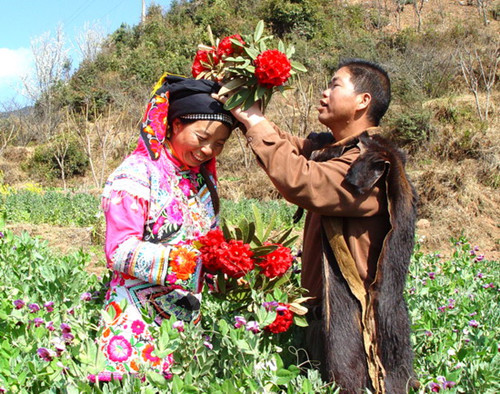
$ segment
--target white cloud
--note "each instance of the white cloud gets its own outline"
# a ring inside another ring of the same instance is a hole
[[[9,79],[14,79],[26,75],[29,71],[32,64],[32,54],[30,50],[25,48],[20,48],[15,50],[7,48],[0,48],[0,80]]]
[[[28,101],[23,94],[23,87],[22,78],[28,75],[31,69],[33,61],[31,51],[25,48],[21,48],[14,50],[6,48],[0,48],[0,104],[6,103],[10,103],[14,100],[18,102],[28,103]],[[2,107],[0,106],[0,112]]]

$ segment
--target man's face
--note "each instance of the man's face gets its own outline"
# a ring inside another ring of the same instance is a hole
[[[354,90],[354,86],[350,79],[350,75],[347,68],[343,67],[338,70],[334,75],[328,87],[323,93],[323,97],[320,101],[320,105],[318,108],[319,113],[318,118],[321,123],[330,128],[334,125],[340,125],[348,123],[354,118],[358,104],[357,95]]]

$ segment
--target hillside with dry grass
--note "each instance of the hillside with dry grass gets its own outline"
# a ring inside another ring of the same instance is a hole
[[[435,0],[421,1],[332,1],[328,8],[320,2],[310,2],[317,8],[301,9],[301,24],[294,23],[298,16],[288,9],[290,19],[273,19],[268,11],[272,5],[275,15],[286,15],[280,4],[298,4],[305,8],[307,2],[227,2],[226,8],[208,8],[211,2],[182,2],[169,9],[150,8],[146,25],[117,31],[110,37],[102,54],[95,62],[81,65],[70,80],[52,91],[48,98],[57,104],[58,112],[43,129],[42,116],[46,116],[43,98],[32,113],[2,118],[0,125],[5,144],[1,146],[0,167],[3,183],[19,188],[28,182],[99,194],[103,180],[134,146],[140,117],[157,69],[167,68],[171,71],[187,74],[196,43],[206,42],[206,27],[209,23],[221,36],[239,31],[247,31],[263,16],[272,32],[296,46],[298,59],[308,66],[310,72],[284,96],[275,96],[268,109],[267,116],[285,130],[299,136],[322,129],[316,118],[316,107],[322,91],[338,58],[348,56],[364,57],[379,61],[387,67],[393,80],[394,99],[383,125],[386,133],[408,153],[408,172],[419,193],[419,218],[417,232],[425,249],[447,253],[450,237],[465,236],[492,259],[500,259],[500,140],[498,112],[499,3],[490,1],[484,13],[477,2]],[[219,160],[220,193],[223,198],[234,199],[254,198],[263,200],[280,198],[263,172],[257,165],[240,132],[235,131]],[[92,242],[82,229],[55,229],[45,226],[11,223],[12,228],[24,229],[51,240],[62,250],[80,245],[89,248]],[[77,153],[74,157],[75,172],[61,179],[57,167],[49,178],[43,164],[61,148],[61,140],[91,160],[79,175]],[[172,42],[182,29],[193,33],[169,46],[164,41]],[[239,19],[235,10],[245,10],[251,17]],[[151,55],[151,45],[161,46],[161,54]],[[13,126],[17,132],[14,139],[5,138]],[[142,57],[146,52],[150,56],[151,70]],[[287,23],[291,26],[287,32],[277,29]],[[227,15],[232,15],[232,23],[226,22]]]

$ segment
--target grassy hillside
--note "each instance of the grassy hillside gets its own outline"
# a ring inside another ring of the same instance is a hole
[[[497,87],[499,44],[498,2],[488,2],[484,13],[476,6],[460,5],[458,1],[432,0],[425,2],[404,0],[390,1],[244,0],[212,0],[208,1],[176,1],[168,10],[156,5],[149,8],[145,24],[122,26],[108,37],[96,60],[83,62],[69,79],[55,83],[29,112],[15,113],[0,119],[0,168],[4,183],[17,186],[29,180],[47,186],[62,186],[98,192],[106,176],[134,146],[137,136],[137,126],[152,86],[164,71],[188,75],[197,44],[208,43],[207,25],[217,38],[236,33],[249,34],[260,18],[266,22],[267,32],[296,47],[295,58],[310,70],[285,97],[274,97],[268,111],[268,116],[284,129],[300,136],[322,129],[316,119],[316,104],[340,57],[362,57],[380,62],[389,70],[393,83],[393,101],[383,124],[386,133],[408,152],[408,169],[420,195],[418,231],[424,248],[446,248],[450,237],[466,236],[488,251],[498,251],[500,242],[499,192],[500,180],[499,134],[496,104],[500,95]],[[279,197],[256,164],[239,133],[235,132],[220,159],[221,195],[229,199],[253,198],[270,199]],[[64,158],[65,164],[63,172],[57,159]]]

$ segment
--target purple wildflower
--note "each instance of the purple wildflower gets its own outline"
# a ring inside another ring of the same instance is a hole
[[[246,325],[247,324],[246,319],[242,316],[235,316],[235,322],[234,326],[235,328],[239,328]]]
[[[71,332],[71,328],[69,324],[65,323],[61,323],[60,327],[63,333],[69,333]]]
[[[276,301],[271,301],[269,302],[263,302],[262,304],[264,308],[268,311],[270,311],[277,307],[280,304]]]
[[[25,306],[25,302],[23,300],[19,299],[13,301],[13,304],[16,309],[20,309],[24,307]]]
[[[204,341],[203,345],[204,343],[204,347],[205,346],[210,350],[214,349],[213,348],[213,344],[207,341]]]
[[[42,358],[45,361],[50,362],[55,356],[55,352],[52,351],[52,350],[42,347],[37,350],[37,353],[41,359]]]
[[[447,381],[443,382],[443,388],[446,389],[454,387],[456,384],[455,382],[451,381]]]
[[[417,288],[413,287],[409,289],[409,294],[411,295],[415,294],[416,290],[416,289]]]
[[[53,324],[53,321],[50,321],[46,323],[46,326],[47,330],[51,331],[55,331],[55,328]]]
[[[171,380],[173,378],[173,374],[169,371],[163,371],[163,375],[166,380]]]
[[[437,383],[433,382],[430,382],[428,386],[432,393],[433,392],[439,392],[441,390],[441,386]]]
[[[484,254],[478,254],[480,255],[476,255],[475,260],[475,262],[479,262],[483,260],[484,260],[485,257]]]
[[[87,376],[87,380],[91,383],[96,383],[96,375],[92,374],[88,374]]]
[[[74,335],[69,332],[63,332],[62,337],[66,343],[70,343],[74,338]]]
[[[431,331],[426,330],[424,333],[427,337],[431,337],[433,335]]]
[[[489,288],[494,288],[495,286],[495,284],[493,283],[488,283],[490,284],[486,284],[482,286],[482,287],[486,289]]]
[[[442,306],[438,307],[438,310],[441,312],[445,312],[445,311],[447,308],[447,306]]]
[[[53,305],[54,307],[54,303],[53,301],[49,301],[44,304],[45,309],[50,313],[51,312],[54,310]]]
[[[475,328],[479,326],[479,322],[478,322],[475,320],[470,320],[468,324],[470,324],[468,325]]]
[[[42,318],[38,317],[34,319],[33,318],[33,322],[35,326],[36,327],[40,327],[44,322],[44,320]]]
[[[39,311],[40,309],[39,305],[36,303],[32,303],[28,305],[28,307],[30,311],[30,313],[35,313]]]
[[[87,292],[85,292],[81,294],[80,299],[80,300],[85,301],[91,301],[92,297],[91,293]]]
[[[260,331],[258,323],[255,321],[251,321],[246,324],[246,328],[245,329],[254,333],[255,334],[259,332]]]
[[[183,321],[180,320],[173,323],[172,327],[178,330],[178,332],[183,332],[184,330],[184,321]]]
[[[478,272],[476,276],[479,278],[483,278],[484,277],[483,273],[479,272]]]
[[[431,280],[434,280],[435,278],[435,272],[429,272],[428,275]]]
[[[449,299],[448,302],[448,308],[450,309],[454,309],[455,307],[455,302],[457,302],[453,299]]]
[[[472,317],[478,314],[477,313],[476,311],[473,312],[468,315],[471,317]]]

